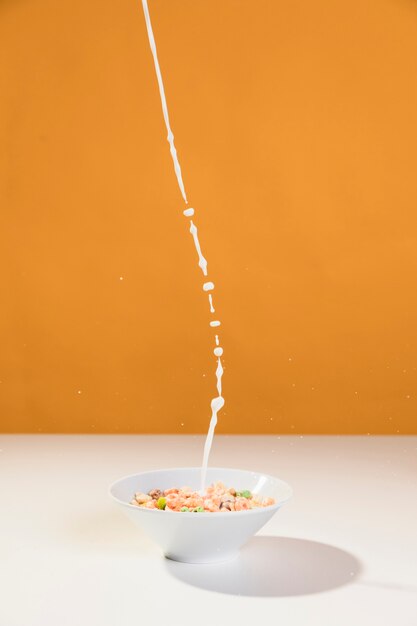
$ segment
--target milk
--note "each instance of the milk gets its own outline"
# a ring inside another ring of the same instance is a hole
[[[154,63],[160,96],[163,115],[167,131],[167,138],[173,162],[177,182],[185,204],[189,204],[187,198],[180,165],[174,141],[174,135],[171,129],[162,76],[160,69],[152,26],[148,7],[147,0],[142,0],[142,4],[149,41]],[[219,337],[215,334],[215,342],[216,346],[213,351],[217,360],[216,377],[217,396],[211,400],[211,418],[209,428],[204,447],[200,490],[204,491],[206,480],[207,467],[215,429],[217,422],[217,414],[223,408],[225,401],[222,395],[222,384],[223,368],[221,358],[223,354],[223,349],[220,345]],[[198,256],[198,264],[204,276],[208,276],[208,263],[202,252],[197,227],[191,218],[196,214],[194,208],[188,207],[183,211],[184,216],[190,219],[190,230]],[[203,285],[203,290],[208,293],[208,298],[211,315],[215,312],[212,293],[214,286],[213,282],[207,280]],[[217,319],[210,322],[210,327],[217,327],[222,323]]]

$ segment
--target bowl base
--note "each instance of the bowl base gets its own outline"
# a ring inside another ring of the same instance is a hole
[[[190,557],[178,555],[172,553],[168,553],[164,555],[167,559],[183,563],[192,564],[208,564],[206,565],[223,563],[231,561],[235,559],[239,556],[239,551],[233,551],[235,552],[224,554],[203,556],[199,557]]]

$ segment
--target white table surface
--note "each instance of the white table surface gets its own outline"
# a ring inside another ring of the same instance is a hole
[[[216,436],[210,464],[262,471],[281,477],[294,487],[294,496],[245,548],[236,562],[220,565],[186,565],[165,560],[156,547],[109,501],[107,485],[121,476],[149,469],[200,464],[203,436],[110,436],[2,435],[0,439],[0,626],[129,626],[145,624],[204,625],[261,622],[293,626],[417,626],[417,437]]]

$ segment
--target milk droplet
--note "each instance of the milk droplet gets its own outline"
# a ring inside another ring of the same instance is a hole
[[[83,392],[81,390],[77,390],[77,394],[81,394]]]
[[[194,215],[194,209],[192,208],[188,208],[183,211],[183,213],[186,217],[190,217]]]
[[[123,275],[122,277],[121,275],[119,278],[120,281],[123,281],[124,279]]]
[[[213,313],[215,312],[215,309],[213,305],[212,294],[208,294],[208,296],[210,307],[210,312]]]
[[[223,349],[220,347],[216,347],[214,350],[214,352],[215,356],[219,356],[218,357],[222,356],[223,352]]]
[[[205,282],[203,285],[203,290],[205,291],[209,291],[214,289],[214,283],[209,281],[210,282]]]
[[[190,233],[192,234],[195,246],[199,259],[198,265],[202,270],[204,276],[207,276],[207,261],[202,253],[201,248],[198,237],[198,230],[194,223],[191,220]]]
[[[221,322],[217,320],[213,321],[211,321],[210,324],[211,327],[217,327],[221,325]]]
[[[218,365],[216,370],[217,384],[217,388],[219,396],[219,397],[222,396],[222,381],[223,369],[220,358],[218,358]]]

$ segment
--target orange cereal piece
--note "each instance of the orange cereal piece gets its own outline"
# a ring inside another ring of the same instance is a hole
[[[235,511],[239,511],[248,510],[251,508],[250,504],[246,498],[242,498],[238,497],[235,501]]]
[[[205,505],[204,504],[203,499],[199,496],[195,497],[191,497],[186,499],[184,505],[188,507],[189,508],[194,508]]]
[[[153,498],[152,500],[146,502],[142,505],[144,509],[145,508],[150,509],[157,509],[156,502]]]
[[[204,507],[205,511],[214,512],[216,512],[220,510],[219,505],[220,505],[220,501],[219,500],[218,504],[213,500],[215,499],[208,498],[204,500]]]

